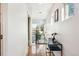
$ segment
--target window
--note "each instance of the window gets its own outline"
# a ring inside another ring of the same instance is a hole
[[[63,21],[71,17],[72,16],[74,16],[74,3],[65,3],[61,10],[61,15],[62,21]]]
[[[68,19],[69,17],[74,15],[74,4],[72,3],[66,3],[64,4],[65,12],[64,10],[65,14],[65,19]]]
[[[65,17],[64,12],[64,7],[62,7],[61,12],[61,18],[63,22],[64,20],[64,15]]]
[[[69,13],[68,11],[69,14],[67,15],[72,16],[74,15],[74,4],[72,3],[67,4],[69,5]]]

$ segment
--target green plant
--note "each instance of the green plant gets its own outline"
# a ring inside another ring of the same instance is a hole
[[[44,25],[40,25],[42,26],[37,26],[36,29],[36,41],[40,40],[42,35],[43,35],[44,29]],[[41,32],[42,32],[42,33],[41,34]]]
[[[41,35],[39,30],[36,30],[36,41],[40,40],[41,39]]]

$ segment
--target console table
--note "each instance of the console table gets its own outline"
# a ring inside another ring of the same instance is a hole
[[[45,53],[47,54],[46,55],[48,54],[46,53],[50,53],[50,57],[51,56],[51,52],[55,57],[55,53],[54,55],[53,51],[61,51],[61,56],[63,56],[62,48],[62,44],[61,44],[58,42],[52,44],[48,44],[48,48],[46,48],[50,51]]]

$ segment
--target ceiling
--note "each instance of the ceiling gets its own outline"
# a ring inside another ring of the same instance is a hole
[[[51,3],[29,3],[28,6],[31,13],[32,22],[35,24],[43,23],[43,22],[47,17],[51,8],[53,4]]]

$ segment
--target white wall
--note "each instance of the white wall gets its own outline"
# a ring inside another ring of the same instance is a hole
[[[6,44],[5,45],[6,47],[5,52],[7,52],[2,55],[13,56],[23,56],[27,54],[28,49],[27,45],[28,47],[28,27],[27,14],[27,8],[26,4],[23,4],[19,3],[21,4],[17,3],[11,3],[13,4],[9,3],[11,4],[2,4],[6,7],[3,8],[7,10],[2,11],[5,12],[3,15],[4,20],[6,24],[4,25],[3,26],[7,25],[5,26],[7,27],[2,29],[5,29],[6,33],[5,31],[6,36],[5,40],[6,38]],[[4,16],[5,14],[6,13],[7,13],[6,16]],[[4,17],[6,17],[7,15],[7,18]]]
[[[50,26],[49,24],[48,28],[49,26],[51,31],[51,33],[56,32],[58,33],[58,36],[56,37],[59,42],[63,44],[63,55],[66,56],[70,56],[74,55],[72,56],[78,55],[79,57],[79,45],[78,47],[79,43],[79,25],[78,27],[79,23],[79,4],[75,4],[75,15],[72,17],[71,17],[68,19],[62,22],[61,20],[61,16],[59,16],[60,18],[59,17],[59,22],[56,23],[52,22],[53,24]],[[55,4],[54,7],[53,7],[51,12],[52,12],[53,14],[56,9],[57,7],[58,9],[59,7],[60,11],[63,5],[61,4]],[[60,13],[61,15],[61,10]],[[48,20],[50,20],[49,18]],[[49,28],[48,29],[49,31]]]

